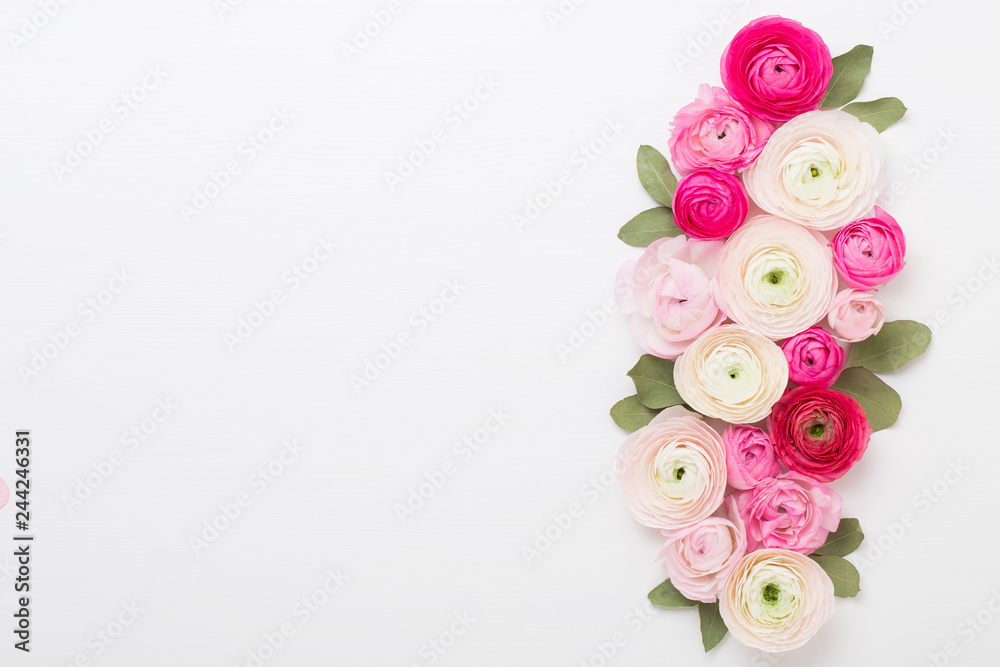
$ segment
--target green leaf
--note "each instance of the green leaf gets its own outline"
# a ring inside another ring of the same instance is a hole
[[[848,561],[837,556],[811,556],[812,559],[818,563],[831,579],[834,585],[834,592],[836,597],[855,597],[860,590],[860,574],[854,565]]]
[[[665,207],[657,207],[640,213],[623,226],[617,236],[628,245],[638,247],[644,247],[661,238],[678,236],[684,233],[674,223],[674,217],[672,211]]]
[[[705,603],[698,603],[701,632],[704,649],[706,653],[718,645],[728,632],[728,629],[719,611],[719,602],[709,604]]]
[[[621,400],[612,407],[610,413],[616,424],[625,430],[631,433],[648,424],[659,411],[648,408],[640,402],[637,396],[633,395]]]
[[[878,431],[892,426],[896,421],[902,406],[901,400],[897,392],[886,384],[869,370],[858,367],[845,369],[832,388],[851,396],[858,401],[866,414],[873,431]]]
[[[814,555],[823,556],[845,556],[856,550],[864,540],[864,535],[856,518],[842,518],[836,532],[830,533],[825,543],[819,549],[815,550]]]
[[[685,403],[674,385],[673,375],[674,361],[659,358],[645,353],[627,374],[634,382],[640,402],[649,408],[660,409]]]
[[[905,114],[907,109],[899,99],[894,97],[888,97],[869,102],[857,102],[849,104],[842,110],[871,125],[880,133],[901,119]]]
[[[641,145],[638,151],[637,158],[637,166],[639,178],[646,191],[657,201],[665,206],[671,206],[673,194],[677,186],[677,180],[671,170],[665,157],[653,147],[646,145]]]
[[[932,334],[930,329],[924,324],[908,320],[885,323],[879,333],[853,345],[846,366],[851,367],[863,367],[876,373],[881,373],[895,370],[922,354],[930,344]]]
[[[820,104],[820,108],[831,108],[840,107],[854,100],[860,91],[867,75],[870,70],[874,50],[872,46],[858,45],[848,52],[833,59],[833,75],[825,95]]]
[[[669,579],[667,579],[649,592],[648,597],[649,601],[656,606],[670,608],[695,606],[698,602],[686,598],[677,590]]]

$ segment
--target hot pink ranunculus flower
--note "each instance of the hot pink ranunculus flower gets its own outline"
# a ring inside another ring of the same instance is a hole
[[[828,321],[835,334],[845,342],[859,342],[879,332],[884,324],[886,312],[885,306],[870,293],[853,289],[846,289],[837,294],[831,306],[828,316]]]
[[[904,234],[895,219],[876,205],[871,216],[848,224],[840,229],[831,242],[835,265],[844,282],[857,289],[870,289],[886,284],[903,269],[906,246]]]
[[[723,54],[721,72],[723,84],[732,97],[752,113],[762,118],[777,122],[784,122],[805,112],[817,109],[827,89],[833,74],[832,58],[828,47],[817,33],[798,22],[777,16],[769,16],[754,20],[738,32]]]
[[[800,387],[787,393],[773,408],[769,423],[770,436],[778,458],[791,470],[824,482],[830,482],[843,476],[865,454],[872,431],[864,410],[853,397],[833,389]]]
[[[762,481],[780,474],[782,470],[769,437],[766,432],[759,428],[747,426],[730,425],[723,433],[722,438],[726,450],[727,476],[729,485],[736,489],[744,490],[751,488]]]
[[[760,153],[774,129],[772,124],[750,113],[722,88],[701,84],[697,99],[684,107],[673,118],[669,146],[674,165],[681,173],[707,168],[711,168],[730,173],[745,170]]]
[[[835,532],[840,522],[842,498],[836,492],[815,480],[793,471],[762,482],[750,490],[742,492],[738,498],[740,514],[746,529],[748,552],[772,548],[783,549],[808,555],[824,544],[830,532]]]
[[[746,552],[746,535],[734,497],[730,496],[725,499],[723,507],[713,516],[687,528],[667,534],[668,539],[656,560],[663,559],[670,581],[688,599],[709,603],[714,602],[723,588],[726,579]]]
[[[648,246],[638,261],[624,263],[618,273],[616,284],[616,299],[621,312],[631,317],[630,322],[633,337],[644,352],[663,358],[672,359],[681,354],[695,338],[720,324],[727,317],[713,295],[716,266],[723,247],[723,241],[697,241],[678,236],[658,240]]]
[[[702,169],[693,172],[680,180],[673,197],[672,206],[676,225],[689,236],[702,239],[723,239],[737,230],[746,220],[749,209],[749,198],[740,180],[733,175],[712,169]]]
[[[789,378],[791,382],[801,386],[829,387],[837,380],[843,369],[846,354],[844,350],[830,333],[819,327],[813,327],[784,341],[781,346],[789,365]]]

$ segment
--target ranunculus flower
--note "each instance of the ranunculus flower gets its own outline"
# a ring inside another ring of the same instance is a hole
[[[782,395],[788,380],[788,366],[783,354],[777,345],[760,334],[741,325],[723,325],[702,335],[677,360],[674,367],[674,379],[677,390],[687,404],[702,414],[732,423],[751,423],[763,419]]]
[[[884,151],[879,134],[872,126],[843,111],[827,110],[810,112],[795,118],[775,131],[758,158],[744,174],[744,181],[748,194],[764,211],[817,230],[833,230],[860,218],[870,211],[884,187]]]
[[[733,233],[746,219],[749,208],[749,200],[742,184],[738,178],[730,174],[710,169],[701,169],[681,179],[675,191],[672,202],[675,224],[689,236],[705,239],[722,239]]]
[[[853,343],[864,340],[880,331],[885,321],[885,306],[870,293],[852,289],[846,289],[837,294],[830,308],[828,320],[830,326],[838,337],[844,341]]]
[[[723,246],[722,241],[690,241],[683,236],[657,240],[648,247],[637,262],[625,262],[619,270],[616,285],[616,297],[620,312],[630,316],[632,336],[644,352],[663,358],[672,359],[682,353],[693,339],[722,322],[727,317],[715,299],[713,285],[717,262]]]
[[[751,488],[762,481],[780,474],[782,469],[778,461],[771,442],[766,432],[756,427],[729,425],[722,435],[723,442],[726,450],[727,476],[729,485],[736,489],[744,490]]]
[[[828,313],[837,290],[838,280],[832,261],[832,252],[821,234],[773,216],[761,215],[752,218],[728,240],[720,257],[716,277],[719,294],[718,300],[733,320],[774,340],[788,338],[817,323]]]
[[[656,560],[663,558],[670,582],[688,599],[709,603],[714,602],[719,595],[727,578],[746,552],[746,541],[745,532],[734,498],[729,496],[716,516],[709,517],[690,527],[668,534],[667,541]]]
[[[778,549],[766,549],[746,554],[727,580],[720,598],[720,613],[728,629],[736,639],[749,647],[768,652],[780,652],[798,648],[807,643],[833,614],[835,605],[833,581],[814,560],[794,552]]]
[[[844,367],[845,351],[830,333],[819,327],[813,327],[784,341],[781,346],[789,365],[789,378],[793,383],[803,386],[828,387],[835,383]]]
[[[737,499],[741,517],[747,532],[748,551],[754,551],[761,548],[775,548],[784,549],[808,555],[824,544],[830,532],[835,532],[840,522],[842,499],[836,492],[811,478],[793,471],[762,482],[750,490],[742,492]]]
[[[669,146],[675,167],[682,173],[704,168],[712,168],[730,173],[743,170],[755,160],[773,131],[772,124],[753,115],[732,99],[724,89],[703,84],[699,88],[698,98],[681,109],[673,119]]]
[[[796,21],[777,16],[769,16],[754,20],[738,32],[726,49],[722,57],[721,72],[723,84],[732,97],[753,113],[765,119],[782,122],[819,107],[833,74],[832,58],[828,47],[817,33]]]
[[[861,406],[853,397],[833,389],[800,387],[787,393],[774,407],[770,420],[770,436],[779,459],[791,470],[824,482],[830,482],[843,476],[865,453],[873,430]]]
[[[831,243],[836,267],[844,281],[853,288],[870,289],[886,284],[903,269],[906,245],[903,231],[893,217],[877,206],[870,217],[847,224],[837,232]]]
[[[726,471],[725,454],[720,436],[695,414],[678,405],[664,410],[647,425],[627,437],[619,451],[621,470],[620,480],[630,512],[643,525],[664,530],[677,530],[693,525],[713,514],[723,502],[726,485]]]

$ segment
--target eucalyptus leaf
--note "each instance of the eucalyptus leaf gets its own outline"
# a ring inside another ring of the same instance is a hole
[[[878,431],[892,426],[896,421],[902,406],[901,400],[897,392],[886,384],[869,370],[859,367],[853,367],[844,370],[832,388],[851,396],[856,399],[864,410],[873,431]]]
[[[660,409],[685,403],[676,389],[673,378],[674,362],[646,354],[641,357],[637,363],[627,374],[634,382],[640,402],[649,408]]]
[[[701,632],[704,649],[706,653],[713,649],[724,638],[728,631],[724,621],[721,616],[718,601],[710,604],[704,603],[698,603]]]
[[[672,211],[665,207],[657,207],[640,213],[623,226],[617,236],[628,245],[636,247],[644,247],[661,238],[678,236],[684,233],[675,225]]]
[[[688,607],[698,604],[698,602],[688,599],[679,592],[669,579],[668,579],[649,592],[648,597],[649,601],[656,606],[669,608]]]
[[[831,108],[840,107],[854,100],[860,91],[866,77],[870,70],[874,49],[867,45],[858,45],[848,52],[833,59],[833,75],[825,95],[820,104],[820,108]]]
[[[666,158],[656,149],[647,145],[641,145],[638,151],[637,158],[637,166],[639,178],[646,191],[657,201],[665,206],[671,206],[674,192],[677,186],[677,180],[671,170]]]
[[[618,426],[631,433],[647,425],[659,411],[647,407],[640,402],[637,396],[633,395],[621,400],[611,408],[610,415]]]
[[[841,518],[837,531],[829,534],[827,540],[819,549],[815,550],[814,555],[825,556],[845,556],[856,550],[865,539],[858,520],[853,518]]]
[[[863,367],[876,373],[893,371],[919,356],[927,349],[931,340],[931,330],[923,323],[907,320],[885,323],[879,333],[855,344],[852,348],[846,365],[850,367]]]
[[[901,119],[905,114],[907,109],[899,99],[894,97],[889,97],[867,102],[856,102],[849,104],[842,110],[871,125],[880,133]]]
[[[831,579],[834,585],[834,594],[838,597],[855,597],[860,590],[860,575],[856,567],[846,559],[836,556],[810,556],[814,561],[818,563]]]

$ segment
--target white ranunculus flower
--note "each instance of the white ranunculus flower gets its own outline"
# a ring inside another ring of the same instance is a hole
[[[674,376],[676,388],[687,404],[702,414],[732,423],[746,424],[758,421],[768,416],[773,406],[781,397],[787,385],[789,372],[786,359],[779,346],[759,333],[739,325],[729,324],[710,331],[698,338],[675,363]]]
[[[620,481],[631,515],[643,525],[664,530],[678,530],[695,524],[712,515],[722,504],[726,488],[727,474],[724,446],[720,435],[704,423],[701,417],[679,406],[664,409],[646,426],[634,432],[621,445],[618,462],[621,466]]]
[[[777,652],[795,649],[805,644],[832,615],[834,610],[834,589],[831,579],[815,561],[798,553],[780,549],[765,549],[749,553],[740,561],[727,581],[720,597],[720,613],[730,632],[743,644],[767,652]]]
[[[758,158],[745,174],[745,186],[751,198],[767,212],[817,230],[833,230],[862,217],[872,209],[885,184],[883,171],[884,151],[878,132],[870,125],[845,112],[839,110],[810,111],[793,119],[774,132]]]
[[[759,215],[747,222],[725,245],[717,267],[716,282],[720,301],[731,319],[774,340],[781,340],[798,334],[820,321],[829,311],[837,292],[838,278],[830,249],[824,237],[819,233],[770,215]]]

